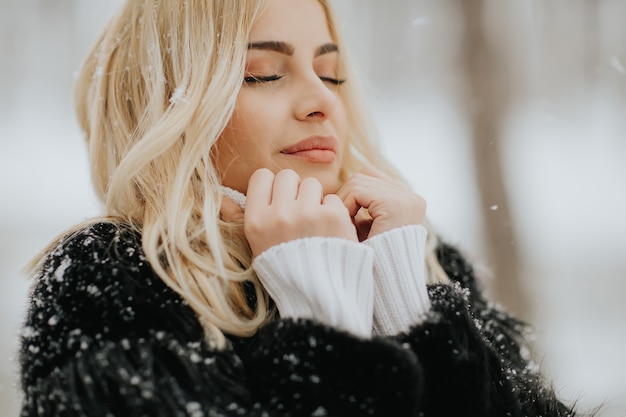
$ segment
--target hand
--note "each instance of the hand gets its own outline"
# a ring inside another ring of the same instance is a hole
[[[277,244],[301,238],[314,236],[343,238],[357,242],[358,241],[355,227],[346,207],[338,196],[331,194],[323,196],[323,187],[316,178],[301,179],[294,170],[282,170],[275,175],[269,169],[258,169],[251,177],[249,181],[246,206],[244,217],[244,230],[254,256]]]
[[[426,201],[419,195],[414,193],[403,184],[375,168],[368,166],[353,176],[336,192],[347,208],[357,228],[359,239],[361,241],[397,227],[420,224],[424,221],[426,209]]]
[[[227,196],[223,195],[220,210],[220,215],[223,220],[229,222],[242,222],[244,218],[244,212],[240,206]]]

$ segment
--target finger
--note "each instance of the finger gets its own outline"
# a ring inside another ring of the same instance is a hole
[[[398,177],[393,177],[380,169],[371,165],[367,165],[355,174],[353,177],[365,181],[371,180],[371,184],[377,184],[387,189],[396,189],[400,191],[410,191],[410,187]]]
[[[395,192],[406,192],[407,188],[397,180],[390,177],[381,171],[373,167],[366,167],[361,171],[348,179],[337,192],[348,208],[353,217],[357,212],[361,207],[368,208],[376,198]],[[375,174],[384,177],[374,176],[369,174]]]
[[[352,178],[350,178],[337,190],[336,194],[343,203],[347,208],[351,217],[354,217],[361,206],[357,203],[355,199],[350,195],[350,190],[353,185],[351,184]]]
[[[269,205],[271,201],[272,189],[274,181],[274,174],[269,169],[263,168],[254,172],[251,176],[248,183],[246,204],[247,208],[246,212],[250,212],[260,207],[265,207]]]
[[[359,210],[363,207],[359,202],[355,196],[351,194],[349,194],[342,198],[341,198],[344,205],[348,210],[350,216],[353,217],[356,215]]]
[[[324,205],[337,206],[345,206],[342,200],[338,195],[334,194],[329,194],[325,196],[324,196],[322,200],[322,204]]]
[[[223,196],[222,201],[220,208],[220,214],[221,218],[225,221],[233,222],[242,220],[244,216],[244,212],[239,205],[227,197]]]
[[[296,172],[290,169],[285,169],[278,172],[275,177],[272,193],[271,204],[282,204],[295,201],[298,194],[298,190],[300,182],[300,177]]]
[[[322,203],[323,195],[323,188],[320,182],[315,178],[311,177],[307,177],[301,181],[298,191],[297,199],[306,205],[318,205]]]
[[[360,179],[356,179],[353,177],[346,182],[337,192],[337,194],[349,211],[351,217],[354,217],[361,208],[368,208],[371,203],[373,198],[371,194],[371,185]]]
[[[334,210],[338,213],[340,213],[344,216],[349,215],[346,207],[340,197],[335,194],[329,194],[324,196],[322,200],[322,205],[326,207],[326,208],[330,208]],[[347,216],[345,220],[350,220],[351,216]]]

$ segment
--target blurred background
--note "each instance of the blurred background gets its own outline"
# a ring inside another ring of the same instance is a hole
[[[601,416],[626,416],[626,154],[626,0],[391,0],[334,0],[362,78],[354,81],[365,85],[382,139],[382,148],[428,202],[429,218],[444,239],[461,247],[481,268],[483,283],[493,299],[535,325],[535,351],[543,371],[566,401],[577,401],[582,410],[605,404]],[[28,281],[20,269],[61,230],[98,213],[98,204],[91,190],[85,148],[73,115],[71,89],[77,68],[120,0],[0,0],[0,385],[0,408],[6,417],[18,416],[19,392],[17,388],[16,339],[27,298]]]

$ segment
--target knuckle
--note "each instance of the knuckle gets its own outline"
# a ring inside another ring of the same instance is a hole
[[[308,187],[317,187],[321,188],[321,183],[316,178],[312,177],[307,177],[301,180],[301,186]]]
[[[276,175],[277,178],[293,179],[295,178],[299,179],[300,178],[298,174],[292,169],[281,169]]]
[[[264,178],[269,176],[273,176],[273,174],[269,169],[265,168],[262,168],[258,169],[253,173],[251,178]]]
[[[342,205],[330,205],[322,212],[322,216],[324,223],[339,224],[349,218],[348,211],[346,207]]]

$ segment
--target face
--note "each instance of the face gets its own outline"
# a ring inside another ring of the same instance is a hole
[[[224,185],[246,193],[248,180],[254,171],[265,167],[275,172],[288,168],[295,170],[302,178],[315,177],[321,182],[325,193],[335,192],[339,185],[339,174],[345,147],[347,128],[345,109],[338,92],[341,83],[337,71],[339,53],[330,33],[323,7],[318,0],[268,0],[267,6],[254,24],[250,37],[246,61],[246,70],[242,88],[238,96],[233,116],[216,145],[215,160]]]

